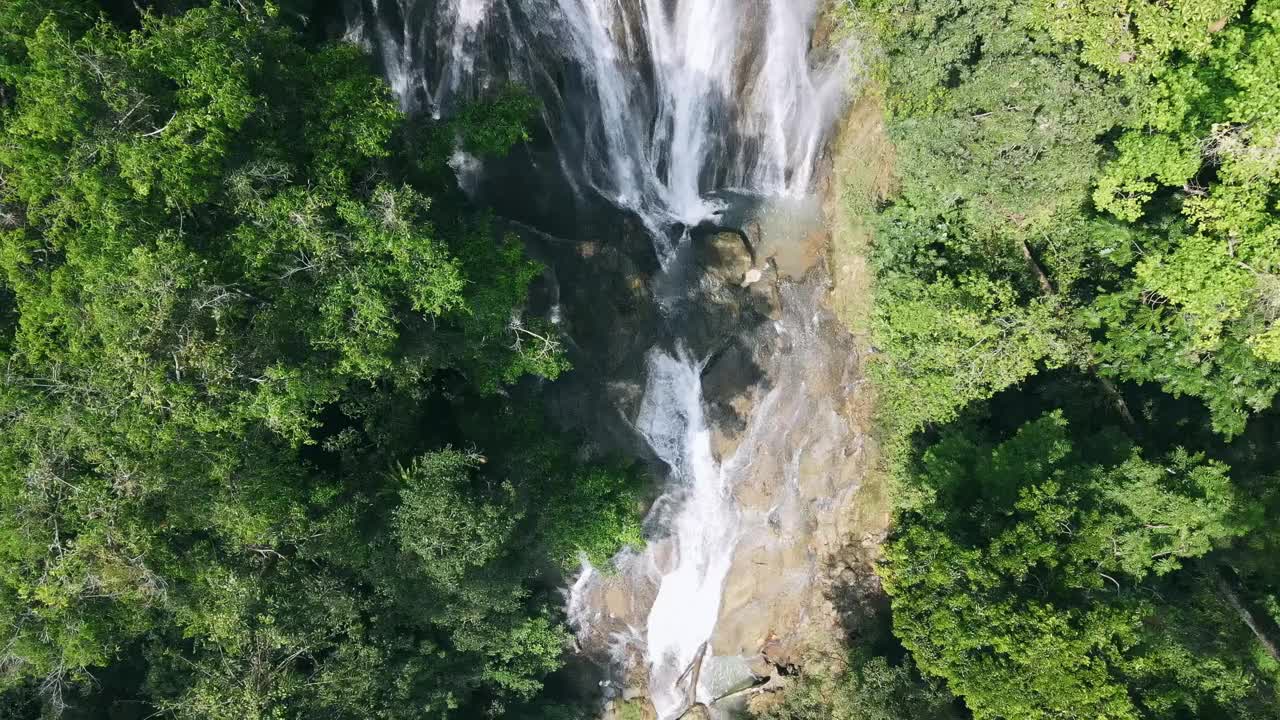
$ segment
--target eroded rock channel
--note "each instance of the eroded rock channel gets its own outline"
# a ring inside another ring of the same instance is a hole
[[[742,229],[709,229],[695,234],[686,250],[687,294],[668,302],[690,330],[679,342],[698,371],[707,449],[723,484],[718,488],[735,517],[715,560],[725,564],[712,633],[675,680],[686,705],[737,706],[746,699],[743,690],[766,685],[838,634],[836,612],[827,598],[827,563],[848,536],[846,515],[873,451],[856,407],[862,400],[861,359],[852,340],[828,306],[825,227],[815,207],[806,222],[778,222],[781,216],[801,221],[799,207],[757,207]],[[646,436],[644,400],[653,365],[635,362],[655,346],[662,347],[659,291],[663,279],[646,274],[615,244],[606,250],[589,243],[566,243],[544,238],[531,240],[546,256],[558,283],[561,323],[578,351],[594,359],[552,390],[562,423],[588,432],[604,445],[651,457],[657,473],[671,473]],[[570,608],[582,648],[610,670],[604,688],[607,697],[643,704],[651,691],[646,656],[649,619],[664,575],[670,572],[680,549],[667,533],[673,517],[690,501],[691,491],[677,482],[657,500],[648,517],[649,545],[642,553],[620,556],[617,570],[592,569],[572,592]],[[631,295],[633,304],[622,317],[603,314],[596,292],[566,292],[578,272],[592,274],[595,282]],[[695,517],[693,523],[714,522],[713,518]]]

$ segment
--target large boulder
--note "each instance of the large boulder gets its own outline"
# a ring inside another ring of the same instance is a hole
[[[724,230],[707,236],[698,243],[695,259],[704,276],[724,285],[734,285],[741,286],[754,265],[754,257],[743,235],[736,232]]]
[[[698,704],[692,707],[681,716],[680,720],[713,720],[710,712],[704,705]]]
[[[774,311],[768,279],[774,277],[770,267],[757,267],[755,253],[742,232],[729,230],[718,230],[704,234],[696,235],[689,250],[688,275],[681,280],[689,290],[681,294],[674,306],[680,317],[685,342],[696,357],[707,358],[719,353],[737,337],[741,337],[768,319]]]

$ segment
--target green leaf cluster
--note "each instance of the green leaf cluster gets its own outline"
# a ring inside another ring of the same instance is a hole
[[[1270,407],[1280,382],[1274,347],[1277,186],[1276,137],[1276,3],[1037,2],[878,0],[861,3],[884,47],[881,71],[902,184],[900,195],[881,214],[873,256],[879,281],[876,332],[885,354],[888,415],[903,432],[950,419],[955,409],[1016,384],[1036,371],[1073,363],[1116,381],[1157,382],[1167,393],[1197,397],[1212,410],[1215,427],[1227,437],[1241,433],[1249,416]],[[1004,328],[1034,324],[1039,340],[1022,343],[1020,355],[963,331],[925,343],[898,336],[924,317],[977,320]],[[994,284],[982,294],[1003,311],[975,310],[969,295],[953,289],[976,283]],[[916,396],[925,391],[928,410],[915,413],[892,398]],[[926,352],[944,359],[933,365],[913,355]]]
[[[1225,602],[1211,593],[1189,594],[1177,585],[1193,576],[1206,583],[1214,571],[1192,562],[1246,535],[1263,523],[1262,508],[1244,499],[1230,481],[1226,465],[1177,448],[1158,460],[1148,460],[1114,432],[1091,436],[1072,433],[1060,412],[1026,423],[1004,442],[990,443],[971,427],[959,426],[923,453],[911,479],[930,498],[904,516],[882,575],[893,600],[894,630],[924,671],[944,678],[978,718],[1155,718],[1180,716],[1262,718],[1274,708],[1275,668],[1240,651],[1253,640],[1237,619],[1219,616],[1217,628],[1231,648],[1214,647],[1191,628],[1172,629],[1170,617],[1194,617]]]

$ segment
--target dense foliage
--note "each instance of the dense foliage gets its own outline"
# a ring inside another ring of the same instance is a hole
[[[935,720],[954,720],[960,717],[952,696],[938,681],[921,679],[909,661],[893,665],[884,656],[854,657],[845,670],[835,676],[815,673],[803,675],[782,693],[780,699],[755,716],[761,720]]]
[[[1275,559],[1280,423],[1274,413],[1280,365],[1280,2],[1238,0],[861,0],[857,6],[884,50],[878,66],[891,136],[898,153],[900,192],[878,212],[875,243],[877,376],[896,483],[897,515],[883,576],[892,599],[894,631],[924,674],[945,680],[978,719],[1272,718],[1280,714],[1280,565]]]
[[[82,716],[212,718],[404,718],[536,715],[543,680],[560,666],[568,637],[556,613],[558,573],[583,551],[599,559],[638,537],[632,474],[614,465],[580,465],[564,441],[546,433],[535,409],[503,390],[525,375],[553,378],[567,366],[552,331],[522,309],[539,268],[458,195],[441,155],[460,142],[476,153],[501,153],[522,137],[531,102],[513,88],[447,122],[406,120],[368,60],[351,44],[314,43],[268,2],[152,3],[153,10],[101,9],[88,0],[5,0],[0,15],[0,435],[0,716],[34,717],[67,709]]]

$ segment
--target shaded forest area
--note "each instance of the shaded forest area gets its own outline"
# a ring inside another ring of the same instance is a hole
[[[860,0],[856,15],[882,52],[873,62],[897,156],[899,192],[875,211],[875,376],[895,498],[895,525],[881,570],[899,646],[879,657],[857,650],[846,678],[812,680],[768,716],[776,719],[949,718],[1174,720],[1280,718],[1280,420],[1274,408],[1280,377],[1280,4],[1274,0]]]
[[[556,689],[563,704],[541,699],[570,648],[558,589],[581,553],[605,559],[623,544],[639,542],[635,471],[610,461],[584,462],[571,439],[549,432],[535,397],[538,378],[553,379],[568,367],[551,331],[523,305],[541,270],[460,195],[446,160],[457,144],[478,155],[498,155],[523,138],[536,105],[518,90],[506,90],[444,122],[405,118],[369,59],[351,44],[327,42],[295,10],[255,2],[94,3],[90,0],[6,0],[0,4],[0,510],[0,718],[277,718],[580,717],[572,686]]]

